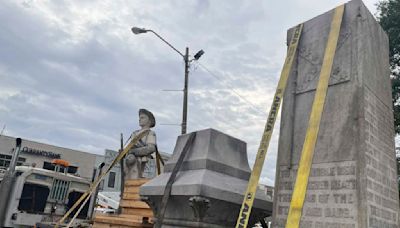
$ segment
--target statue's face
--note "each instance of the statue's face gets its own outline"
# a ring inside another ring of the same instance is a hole
[[[150,120],[148,116],[144,114],[140,114],[139,117],[139,126],[143,128],[144,127],[150,127]]]

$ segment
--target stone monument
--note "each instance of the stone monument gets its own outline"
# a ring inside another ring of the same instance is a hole
[[[156,154],[156,136],[154,131],[150,130],[147,134],[135,144],[134,148],[130,150],[124,159],[123,164],[124,179],[127,180],[134,179],[143,178],[144,170],[147,163],[152,158],[152,154]],[[154,127],[156,122],[153,114],[149,111],[145,109],[139,109],[139,124],[141,129],[133,132],[130,138],[134,138],[141,130],[145,129],[149,129]]]
[[[161,224],[163,228],[190,227],[225,228],[231,228],[235,226],[250,174],[250,168],[248,163],[245,142],[212,129],[208,129],[179,136],[171,159],[165,164],[164,173],[149,181],[140,188],[140,194],[152,208],[155,215],[155,222],[158,223],[161,202],[169,178],[191,134],[196,134],[195,138],[188,150],[174,182],[173,182],[163,221]],[[261,219],[271,215],[272,202],[268,201],[265,193],[257,191],[249,224],[253,224]]]
[[[399,194],[397,184],[397,169],[395,155],[394,135],[389,65],[388,58],[388,39],[385,33],[368,10],[360,0],[353,0],[346,4],[337,48],[313,160],[300,226],[304,228],[363,228],[367,227],[386,228],[399,227]],[[285,226],[293,189],[310,114],[333,13],[331,10],[304,23],[304,27],[295,63],[289,79],[283,102],[276,177],[273,217],[273,228],[280,228]],[[293,30],[288,31],[289,38]]]

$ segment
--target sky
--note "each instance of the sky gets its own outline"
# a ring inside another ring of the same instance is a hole
[[[2,0],[0,6],[0,129],[6,126],[2,134],[103,155],[105,149],[119,149],[120,132],[126,137],[138,127],[138,109],[145,108],[153,112],[157,121],[155,129],[159,150],[171,154],[180,131],[183,92],[166,90],[182,90],[184,81],[184,63],[182,57],[151,33],[135,35],[130,30],[132,26],[154,30],[183,53],[188,46],[191,57],[201,49],[206,52],[197,62],[193,61],[190,67],[188,113],[188,132],[209,128],[216,129],[246,142],[249,163],[252,167],[270,107],[286,54],[286,30],[348,1],[326,0],[251,1],[247,0],[185,0],[142,1],[132,0],[56,0]],[[279,129],[278,119],[261,176],[260,183],[274,185]],[[376,0],[363,1],[372,13],[376,12]]]

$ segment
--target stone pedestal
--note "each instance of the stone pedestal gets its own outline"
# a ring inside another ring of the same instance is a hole
[[[145,183],[149,181],[148,179],[133,179],[131,180],[126,180],[125,183],[124,192],[120,203],[122,210],[122,214],[97,214],[95,215],[93,227],[98,228],[148,228],[153,227],[153,215],[152,211],[148,205],[144,202],[140,200],[139,191],[140,186]]]
[[[377,22],[360,0],[354,0],[346,3],[344,15],[324,109],[313,160],[300,227],[309,228],[322,228],[339,227],[354,228],[377,227],[399,227],[399,199],[395,153],[389,65],[388,60],[388,38]],[[285,226],[300,157],[323,58],[333,12],[332,10],[305,22],[294,69],[290,76],[283,103],[275,188],[273,223],[274,228]],[[290,37],[293,30],[289,30],[288,37]]]
[[[250,175],[250,168],[248,164],[246,149],[246,144],[242,141],[212,129],[208,129],[196,132],[196,137],[190,149],[187,154],[174,182],[163,222],[161,227],[187,227],[230,228],[235,226],[239,212],[247,186]],[[166,184],[187,140],[188,140],[189,134],[179,136],[172,158],[167,163],[164,170],[164,173],[145,184],[140,189],[140,195],[146,198],[155,215],[157,215]],[[249,224],[253,224],[261,218],[271,215],[272,202],[268,201],[264,192],[258,191],[256,197]],[[154,221],[157,222],[157,216]]]

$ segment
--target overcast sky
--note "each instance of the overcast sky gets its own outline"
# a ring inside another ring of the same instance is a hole
[[[157,121],[156,131],[160,151],[172,153],[177,137],[180,133],[180,126],[161,124],[180,124],[182,115],[182,92],[165,92],[164,89],[179,90],[183,89],[184,65],[182,58],[153,34],[133,35],[129,29],[133,26],[144,27],[157,32],[183,53],[187,45],[192,56],[201,48],[206,52],[199,61],[209,72],[196,63],[190,67],[188,132],[212,127],[247,142],[249,162],[252,167],[270,105],[286,54],[286,29],[329,10],[346,1],[328,0],[251,1],[227,0],[210,1],[206,0],[163,0],[157,1],[87,0],[65,1],[25,0],[2,0],[0,6],[0,129],[6,126],[3,134],[103,155],[105,148],[118,149],[120,132],[127,136],[138,127],[137,112],[139,108],[149,109],[155,114]],[[264,167],[261,182],[270,185],[274,184],[277,143],[279,124],[277,124]],[[363,1],[372,13],[376,12],[375,0]]]

